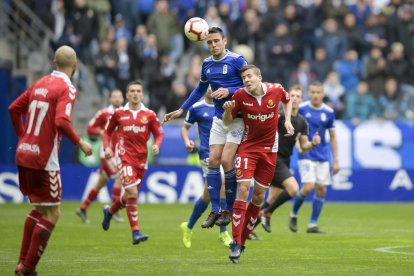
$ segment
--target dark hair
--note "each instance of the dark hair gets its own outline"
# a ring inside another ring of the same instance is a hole
[[[260,76],[261,74],[261,70],[256,66],[252,64],[247,64],[249,65],[244,65],[240,70],[240,74],[241,74],[246,71],[252,69],[255,73],[256,75]]]
[[[112,95],[113,94],[116,92],[118,92],[122,94],[123,94],[121,90],[116,88],[117,89],[115,89],[111,91],[110,90],[109,97],[109,99]]]
[[[129,91],[129,87],[132,85],[139,85],[143,86],[143,83],[139,80],[136,80],[132,81],[127,84],[126,91],[127,92]]]
[[[219,27],[211,27],[209,30],[209,34],[216,33],[222,34],[221,35],[221,37],[224,38],[225,36],[223,30]]]
[[[289,92],[294,91],[292,90],[297,90],[301,92],[301,96],[302,98],[304,93],[303,90],[299,84],[295,84],[291,86],[289,90]]]

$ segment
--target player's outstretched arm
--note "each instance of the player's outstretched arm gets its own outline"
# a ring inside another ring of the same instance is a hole
[[[232,110],[233,110],[235,106],[235,101],[233,100],[231,100],[224,103],[223,106],[224,111],[222,119],[224,124],[227,125],[231,124],[231,123],[234,119],[232,114]]]
[[[180,108],[181,109],[178,109],[172,112],[168,113],[164,115],[164,119],[163,122],[167,122],[173,119],[181,116],[184,110]]]
[[[92,153],[92,148],[91,144],[86,141],[82,139],[81,139],[79,143],[79,147],[83,153],[87,156],[92,155],[93,151]]]

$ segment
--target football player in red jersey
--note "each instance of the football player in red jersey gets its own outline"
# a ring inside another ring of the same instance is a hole
[[[91,145],[85,141],[76,133],[71,124],[71,115],[76,97],[76,89],[72,84],[70,78],[73,74],[77,65],[77,59],[75,51],[71,47],[63,46],[56,50],[54,58],[55,70],[49,75],[43,77],[32,85],[9,106],[10,117],[19,140],[16,151],[16,162],[19,173],[19,186],[22,193],[29,198],[33,208],[26,218],[18,264],[15,270],[16,275],[37,275],[36,267],[46,247],[54,227],[60,216],[61,188],[60,169],[58,155],[62,134],[66,136],[71,142],[79,146],[86,155],[92,154]],[[23,117],[26,118],[23,124]]]
[[[118,140],[116,147],[120,160],[119,171],[123,187],[125,190],[125,194],[109,206],[104,206],[104,218],[101,225],[106,232],[109,228],[111,219],[113,214],[123,207],[125,207],[132,231],[132,243],[137,244],[148,239],[148,236],[140,232],[138,222],[137,199],[139,186],[143,179],[147,166],[147,142],[150,138],[151,133],[154,137],[154,143],[152,147],[152,151],[153,155],[157,155],[164,134],[159,121],[155,113],[151,110],[143,106],[141,102],[144,96],[143,87],[141,81],[134,81],[128,84],[126,94],[128,102],[124,108],[115,111],[113,115],[109,121],[103,136],[103,140],[105,149],[105,155],[108,159],[113,157],[113,152],[110,146],[110,137],[117,128]]]
[[[233,207],[232,226],[233,241],[229,257],[234,264],[239,262],[240,254],[244,249],[244,245],[248,236],[253,229],[267,190],[272,180],[276,165],[278,146],[278,113],[279,103],[282,102],[285,116],[285,126],[288,136],[293,135],[294,131],[291,121],[291,113],[292,105],[289,95],[281,85],[276,83],[263,83],[260,69],[253,65],[246,65],[240,70],[243,81],[245,87],[237,90],[230,101],[224,104],[223,122],[228,125],[240,112],[245,124],[245,131],[235,159],[236,175],[238,185],[237,196]],[[246,210],[246,203],[249,193],[252,178],[254,181],[253,197]]]
[[[87,218],[87,210],[90,205],[97,197],[101,189],[107,184],[110,177],[114,177],[114,184],[112,188],[112,203],[120,196],[122,188],[121,181],[118,172],[116,161],[116,157],[106,160],[104,152],[103,145],[101,145],[100,152],[101,164],[99,170],[99,177],[94,185],[86,197],[82,202],[80,208],[76,209],[76,214],[81,218],[82,222],[87,223],[89,222]],[[110,92],[109,99],[110,105],[103,109],[99,110],[89,123],[87,130],[87,132],[90,137],[97,138],[102,137],[106,125],[109,119],[115,110],[122,106],[124,100],[122,91],[117,89]],[[117,142],[117,137],[116,133],[111,138],[111,144],[113,151]],[[113,219],[118,222],[123,222],[123,219],[118,213],[114,213]]]

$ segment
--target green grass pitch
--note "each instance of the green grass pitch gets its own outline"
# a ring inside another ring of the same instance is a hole
[[[305,204],[300,213],[298,234],[291,233],[286,226],[291,205],[286,205],[275,213],[272,219],[272,234],[265,233],[260,225],[257,232],[263,239],[262,241],[249,241],[238,265],[232,264],[228,258],[228,250],[218,241],[218,228],[202,229],[199,220],[194,229],[192,248],[187,249],[182,246],[179,224],[187,219],[192,209],[192,205],[139,205],[141,231],[151,236],[147,242],[133,246],[128,223],[119,224],[112,222],[110,230],[106,233],[101,229],[102,205],[96,203],[92,205],[89,212],[90,224],[82,224],[75,213],[78,203],[63,203],[62,208],[62,216],[54,232],[37,270],[40,275],[212,275],[404,275],[414,275],[414,220],[412,204],[347,204],[327,202],[320,221],[320,227],[328,233],[324,235],[313,235],[305,233],[310,213],[310,204]],[[23,223],[30,206],[26,204],[18,205],[0,204],[0,275],[12,275],[19,252]],[[123,210],[122,215],[127,218]]]

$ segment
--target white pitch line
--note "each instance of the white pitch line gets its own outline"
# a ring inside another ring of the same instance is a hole
[[[410,252],[404,252],[394,251],[394,249],[403,248],[413,247],[413,245],[407,245],[403,246],[394,246],[378,248],[372,249],[375,251],[384,253],[395,254],[401,254],[410,255],[414,255],[414,253]]]

